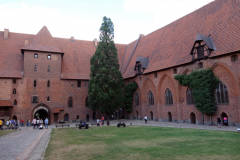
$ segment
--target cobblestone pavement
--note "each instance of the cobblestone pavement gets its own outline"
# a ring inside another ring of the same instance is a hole
[[[50,125],[48,130],[45,132],[43,136],[39,134],[45,130],[33,129],[31,128],[33,127],[23,127],[22,126],[21,131],[17,131],[0,137],[0,160],[12,160],[16,158],[24,149],[33,143],[34,139],[36,141],[37,138],[40,139],[34,147],[32,151],[29,155],[27,155],[28,159],[26,160],[39,160],[43,159],[46,147],[47,147],[51,133],[52,129],[56,127],[54,125]],[[233,131],[237,132],[237,127],[225,126],[221,126],[223,127],[219,128],[216,126],[197,125],[193,124],[184,124],[168,122],[158,122],[150,121],[149,120],[147,124],[145,124],[144,120],[128,120],[122,119],[124,120],[114,120],[110,121],[110,126],[115,126],[119,123],[125,123],[128,127],[131,123],[134,127],[134,125],[141,126],[155,126],[164,127],[185,128],[203,129],[212,130]],[[69,127],[76,127],[75,124],[77,123],[73,123],[69,125],[71,126]],[[88,122],[89,126],[91,127],[91,122]],[[105,123],[106,125],[106,120]]]

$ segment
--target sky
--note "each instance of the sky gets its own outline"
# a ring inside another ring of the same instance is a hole
[[[114,27],[115,43],[126,44],[130,43],[138,38],[140,34],[146,35],[192,12],[213,1],[214,0],[202,0],[198,1],[192,0],[0,0],[0,31],[3,31],[5,27],[11,32],[33,34],[37,34],[42,27],[46,25],[53,37],[68,38],[72,36],[76,39],[93,41],[96,37],[99,41],[99,30],[104,16],[106,16],[112,20]]]

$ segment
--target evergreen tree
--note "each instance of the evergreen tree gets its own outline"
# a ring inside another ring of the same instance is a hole
[[[103,22],[100,29],[100,41],[94,54],[90,60],[91,69],[89,85],[89,92],[88,90],[89,96],[88,100],[91,109],[95,110],[99,110],[103,113],[105,113],[108,115],[112,114],[116,109],[123,107],[124,95],[123,91],[124,85],[123,78],[119,69],[119,66],[117,52],[117,48],[116,48],[113,40],[114,38],[114,26],[110,18],[103,17]]]

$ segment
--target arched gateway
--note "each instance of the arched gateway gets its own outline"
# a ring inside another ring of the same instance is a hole
[[[47,117],[49,121],[49,125],[51,121],[50,116],[51,116],[49,107],[47,105],[43,104],[40,104],[35,107],[34,108],[32,111],[32,114],[31,119],[36,118],[42,119],[44,121]]]

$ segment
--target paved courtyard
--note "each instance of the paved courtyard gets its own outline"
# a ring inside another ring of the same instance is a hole
[[[39,160],[43,159],[44,153],[48,143],[52,129],[53,128],[55,128],[55,126],[50,124],[49,129],[38,130],[40,129],[34,129],[31,127],[22,127],[20,132],[19,130],[13,133],[6,135],[0,137],[0,159],[7,160]],[[110,122],[111,127],[112,126],[116,126],[118,122],[124,122],[128,127],[132,122],[132,125],[151,126],[171,127],[182,128],[190,128],[201,129],[214,130],[231,131],[235,131],[236,133],[237,127],[233,127],[223,126],[220,129],[216,126],[195,125],[193,124],[183,124],[168,122],[158,122],[150,121],[149,120],[147,124],[145,124],[144,120],[114,120]],[[72,127],[76,127],[74,122],[69,126]],[[89,126],[91,127],[91,122],[89,122]]]

